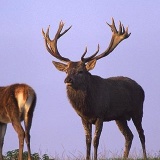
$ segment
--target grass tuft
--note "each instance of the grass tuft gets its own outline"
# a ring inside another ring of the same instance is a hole
[[[32,156],[32,160],[85,160],[85,156],[80,152],[76,153],[78,152],[73,153],[69,152],[69,154],[64,153],[60,155],[58,154],[54,154],[56,155],[52,157],[46,154],[43,154],[41,157],[39,153],[34,153],[30,156]],[[121,153],[119,157],[118,151],[117,153],[113,153],[109,151],[108,152],[104,151],[106,152],[100,152],[98,155],[98,160],[123,160],[122,155]],[[18,160],[18,155],[19,151],[18,149],[14,149],[16,150],[9,151],[3,156],[4,158],[4,160]],[[148,155],[148,160],[160,160],[160,152],[159,150],[156,154],[151,152]],[[143,158],[140,158],[142,154],[137,154],[137,152],[134,152],[129,156],[128,160],[143,160]],[[23,154],[23,160],[28,160],[28,153],[26,150]],[[105,158],[109,156],[110,158]],[[92,160],[93,160],[93,156],[92,155]]]

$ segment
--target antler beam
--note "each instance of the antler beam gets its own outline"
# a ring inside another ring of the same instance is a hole
[[[87,50],[87,46],[85,50],[85,51],[82,56],[81,59],[81,61],[86,62],[93,58],[98,54],[100,46],[99,48],[99,43],[98,46],[97,50],[94,54],[87,58],[84,58],[85,54],[86,56]]]
[[[119,30],[117,31],[114,20],[112,17],[112,23],[111,25],[107,23],[110,27],[113,34],[112,35],[112,36],[109,46],[104,52],[99,55],[96,56],[94,53],[93,55],[89,57],[84,59],[86,63],[87,62],[90,61],[94,59],[98,60],[99,59],[104,57],[110,54],[116,47],[120,42],[129,37],[131,33],[128,33],[128,27],[125,29],[123,25],[122,23],[121,25],[121,21],[119,25]]]
[[[47,50],[51,55],[60,60],[66,62],[70,61],[69,59],[62,56],[60,54],[57,47],[57,43],[58,39],[68,31],[72,26],[71,26],[67,29],[61,33],[61,32],[63,28],[64,24],[62,21],[59,23],[59,27],[57,32],[53,40],[50,39],[49,35],[49,31],[50,25],[48,28],[46,32],[46,34],[42,28],[42,33],[45,40],[45,45]]]

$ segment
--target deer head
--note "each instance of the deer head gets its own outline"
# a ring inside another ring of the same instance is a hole
[[[85,57],[85,56],[87,52],[87,46],[81,57],[81,60],[77,62],[74,62],[69,59],[62,56],[61,55],[58,50],[57,46],[57,42],[59,38],[67,32],[71,27],[71,25],[69,28],[62,32],[62,31],[64,24],[62,21],[59,23],[59,27],[57,32],[53,40],[50,39],[49,35],[49,31],[50,25],[45,33],[42,28],[42,33],[45,40],[45,44],[46,48],[51,55],[59,60],[65,62],[63,63],[53,61],[54,66],[60,71],[66,72],[68,76],[66,77],[65,82],[67,86],[72,86],[76,87],[81,85],[78,83],[82,83],[85,78],[86,75],[90,74],[88,71],[92,70],[95,66],[96,65],[96,61],[110,54],[116,47],[120,42],[129,37],[131,33],[128,33],[128,28],[127,26],[126,30],[120,21],[119,28],[118,32],[117,30],[114,21],[113,17],[112,19],[112,23],[111,25],[107,23],[111,29],[112,33],[112,35],[110,43],[108,47],[105,51],[98,55],[97,55],[99,51],[99,44],[97,50],[94,54],[89,57]],[[81,82],[78,82],[79,78],[76,77],[81,77]],[[77,86],[75,83],[75,78],[77,81]]]

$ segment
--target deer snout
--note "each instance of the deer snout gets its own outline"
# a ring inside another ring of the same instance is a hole
[[[68,77],[65,78],[64,83],[68,86],[72,85],[73,81],[73,79],[72,78],[68,76]]]

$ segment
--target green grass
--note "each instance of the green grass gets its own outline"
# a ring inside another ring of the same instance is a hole
[[[79,151],[78,155],[74,155],[73,153],[69,153],[69,155],[68,155],[64,153],[60,154],[62,155],[56,154],[52,156],[50,156],[46,154],[41,155],[38,153],[33,153],[32,156],[32,160],[85,160],[85,155],[84,155],[80,152]],[[106,151],[103,155],[103,153],[99,153],[98,156],[98,160],[123,160],[122,156],[119,156],[118,154],[114,154],[112,152],[110,157],[113,157],[111,158],[106,158],[108,154],[109,155]],[[4,160],[18,160],[18,154],[19,150],[17,148],[16,150],[8,151],[4,156]],[[158,153],[154,154],[148,154],[148,160],[160,160],[160,150]],[[134,153],[129,156],[130,157],[132,157],[127,159],[130,160],[141,160],[144,158],[139,158],[142,156],[135,153]],[[23,160],[27,160],[28,158],[28,152],[24,152],[23,155]]]

